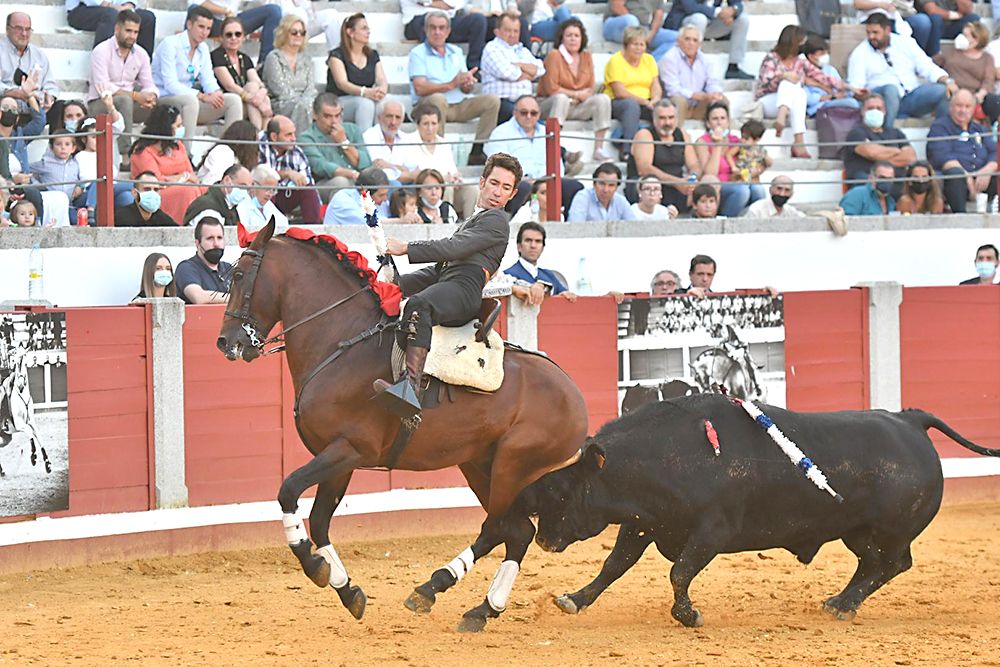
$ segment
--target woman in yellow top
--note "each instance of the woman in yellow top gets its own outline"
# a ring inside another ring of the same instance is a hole
[[[663,95],[658,76],[658,69],[655,59],[647,51],[647,33],[642,27],[628,27],[624,32],[622,49],[611,57],[605,67],[603,92],[612,99],[612,117],[621,121],[623,140],[630,141],[638,130],[640,119],[652,120],[651,111]],[[623,143],[621,151],[623,160],[627,160],[631,151],[631,143]]]

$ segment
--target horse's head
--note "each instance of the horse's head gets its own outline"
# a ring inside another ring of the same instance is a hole
[[[278,281],[268,275],[269,271],[263,262],[266,244],[271,240],[275,227],[274,218],[258,232],[256,238],[243,253],[233,269],[229,299],[217,342],[217,347],[231,361],[241,358],[248,363],[262,354],[267,335],[279,318],[277,304],[278,300],[277,287]]]

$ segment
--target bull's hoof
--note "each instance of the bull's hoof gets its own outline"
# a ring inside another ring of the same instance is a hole
[[[350,586],[347,591],[343,594],[339,588],[338,593],[341,597],[341,601],[347,609],[356,620],[361,620],[365,612],[367,603],[367,596],[359,586]]]
[[[843,609],[839,606],[840,602],[839,598],[831,598],[825,602],[824,601],[823,609],[837,620],[846,621],[851,621],[856,617],[857,611],[850,609]]]
[[[457,631],[461,633],[476,633],[481,632],[485,629],[487,622],[486,618],[479,616],[464,616],[457,627]]]
[[[565,594],[555,598],[554,602],[557,607],[564,612],[570,614],[577,614],[582,611],[568,594]]]
[[[329,585],[331,574],[331,566],[324,558],[317,556],[312,556],[309,562],[303,564],[304,571],[308,578],[317,586],[323,588]]]
[[[692,628],[704,626],[704,622],[702,614],[695,608],[691,607],[684,610],[673,609],[672,614],[676,620],[686,627]]]
[[[404,606],[414,613],[425,614],[430,612],[435,602],[434,596],[428,597],[415,589],[404,601]]]

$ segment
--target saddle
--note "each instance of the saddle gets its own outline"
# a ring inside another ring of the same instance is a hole
[[[500,334],[492,329],[500,313],[500,302],[496,299],[483,299],[478,318],[460,326],[435,326],[432,330],[432,342],[423,373],[449,385],[461,386],[485,392],[494,392],[502,385],[504,374],[503,364],[504,344]],[[398,380],[405,373],[403,350],[394,342],[392,360],[394,379]]]

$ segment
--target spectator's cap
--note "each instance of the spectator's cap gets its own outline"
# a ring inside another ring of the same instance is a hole
[[[878,25],[884,27],[890,27],[892,24],[890,20],[886,14],[880,12],[876,12],[868,16],[863,23],[866,25]]]

